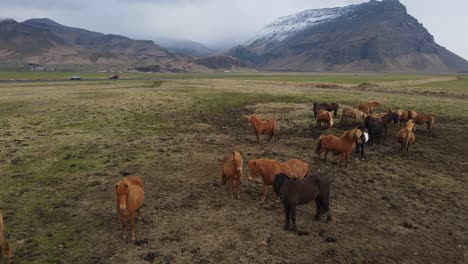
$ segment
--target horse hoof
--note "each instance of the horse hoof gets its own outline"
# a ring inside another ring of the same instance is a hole
[[[283,226],[283,230],[288,231],[289,231],[289,226]]]
[[[123,234],[122,239],[126,240],[128,238],[126,237],[128,236],[124,235]]]

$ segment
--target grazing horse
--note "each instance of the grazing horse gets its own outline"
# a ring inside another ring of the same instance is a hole
[[[7,263],[11,263],[13,258],[13,255],[8,243],[5,239],[4,236],[4,223],[3,218],[1,212],[0,215],[0,258],[2,253],[9,259],[7,259]]]
[[[360,157],[362,161],[363,160],[365,159],[364,151],[365,147],[365,143],[369,140],[369,135],[367,129],[362,125],[361,124],[358,128],[360,129],[362,133],[361,137],[361,141],[360,143],[356,141],[355,143],[356,145],[356,155],[359,160]]]
[[[318,110],[323,109],[330,112],[334,111],[333,112],[335,118],[337,117],[337,113],[339,108],[339,104],[334,102],[329,103],[325,102],[323,102],[319,104],[316,102],[314,102],[314,113],[316,117]]]
[[[248,179],[252,183],[256,177],[259,176],[261,177],[263,182],[262,189],[261,203],[264,203],[266,198],[267,192],[267,186],[271,185],[273,184],[275,175],[279,173],[284,173],[289,177],[293,179],[302,179],[309,171],[309,165],[305,162],[301,160],[297,159],[293,159],[283,163],[278,162],[274,160],[262,158],[263,159],[258,159],[250,160],[248,163],[249,172]]]
[[[144,200],[144,190],[143,183],[141,178],[137,176],[126,176],[122,180],[115,184],[115,193],[116,209],[119,215],[120,220],[122,224],[123,230],[123,239],[127,239],[127,227],[126,218],[130,218],[131,234],[131,240],[135,242],[135,234],[134,230],[135,218],[137,211],[142,205]]]
[[[377,117],[375,117],[371,115],[371,116],[366,117],[364,121],[364,125],[365,127],[368,131],[369,135],[369,140],[368,145],[373,145],[375,141],[378,144],[380,144],[382,135],[385,128],[383,123],[381,119]]]
[[[336,155],[340,154],[341,157],[340,162],[340,168],[342,165],[343,160],[346,160],[346,168],[348,164],[348,157],[352,151],[353,143],[357,142],[358,143],[362,142],[361,135],[362,137],[362,132],[359,128],[355,128],[344,132],[339,138],[334,135],[324,135],[320,136],[315,152],[319,155],[319,159],[321,158],[321,154],[325,151],[325,156],[324,161],[326,161],[327,155],[329,151],[330,151]]]
[[[256,117],[256,115],[251,115],[248,119],[250,124],[254,129],[255,134],[257,138],[257,141],[260,145],[261,141],[260,138],[260,134],[267,133],[269,134],[269,137],[268,142],[277,134],[278,130],[278,124],[272,119],[271,118],[265,121],[263,121]]]
[[[363,102],[358,105],[358,109],[362,111],[367,114],[372,114],[375,108],[380,107],[381,103],[378,101],[371,101],[369,102]]]
[[[426,124],[427,126],[427,133],[430,135],[435,121],[434,116],[427,114],[419,114],[415,117],[413,118],[415,122],[415,124],[420,125]]]
[[[402,152],[403,153],[406,149],[406,152],[409,152],[409,146],[415,143],[415,136],[413,132],[414,130],[415,132],[415,124],[414,120],[411,119],[406,123],[405,127],[401,129],[397,135],[397,140],[401,145],[400,152]]]
[[[331,220],[331,216],[329,212],[329,179],[327,177],[313,173],[309,174],[304,178],[300,180],[293,180],[283,173],[275,175],[273,186],[274,191],[283,203],[285,211],[285,222],[284,229],[289,231],[291,220],[292,222],[291,230],[295,232],[297,231],[296,222],[296,209],[297,205],[304,204],[314,200],[316,205],[316,209],[315,220],[320,220],[321,215],[325,213],[327,222]]]
[[[353,119],[352,123],[354,124],[356,122],[356,118],[359,118],[363,120],[367,117],[367,114],[363,112],[360,110],[352,108],[345,108],[342,110],[342,114],[340,122],[341,126],[343,126],[347,124],[347,119],[351,118]]]
[[[222,169],[221,176],[223,185],[226,185],[226,189],[233,198],[235,193],[236,193],[235,197],[240,198],[239,192],[240,182],[242,174],[242,170],[243,160],[241,152],[235,151],[225,156],[222,162]]]
[[[317,113],[316,122],[318,126],[319,124],[321,128],[322,127],[322,123],[324,123],[326,124],[326,128],[331,128],[333,125],[334,121],[331,113],[323,109],[322,109]]]

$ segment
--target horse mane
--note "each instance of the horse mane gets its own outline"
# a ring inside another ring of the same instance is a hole
[[[289,177],[285,174],[284,173],[280,173],[276,175],[275,176],[275,177],[273,185],[274,192],[279,196],[280,194],[280,190],[282,185],[287,181],[288,181]]]

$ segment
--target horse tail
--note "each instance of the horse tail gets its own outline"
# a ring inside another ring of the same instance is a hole
[[[330,119],[329,124],[330,124],[329,127],[332,127],[333,126],[333,122],[334,122],[332,114],[329,112],[327,112],[329,117],[329,121]]]
[[[275,121],[273,130],[275,135],[280,131],[280,127],[278,123],[278,122]]]
[[[319,150],[321,149],[322,141],[322,135],[321,137],[320,135],[319,140],[316,147],[315,152],[317,154],[319,154]]]
[[[432,128],[433,124],[434,124],[435,120],[434,116],[430,115],[429,118],[430,116],[429,120],[430,124],[429,128]]]

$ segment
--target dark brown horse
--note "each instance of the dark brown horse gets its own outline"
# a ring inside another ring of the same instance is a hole
[[[316,119],[317,114],[320,109],[323,109],[327,111],[332,112],[333,110],[333,114],[335,118],[337,117],[337,113],[339,108],[339,104],[334,102],[329,103],[325,102],[320,103],[314,102],[313,105],[314,116]]]
[[[298,180],[291,179],[285,174],[281,173],[276,175],[273,185],[274,191],[283,203],[285,211],[285,222],[284,229],[287,230],[297,231],[296,222],[296,209],[297,205],[304,204],[314,200],[316,205],[316,209],[315,220],[320,220],[321,215],[325,213],[327,222],[331,220],[331,216],[329,212],[329,178],[315,173],[309,173],[304,179]],[[291,221],[292,223],[291,229],[290,227]]]

